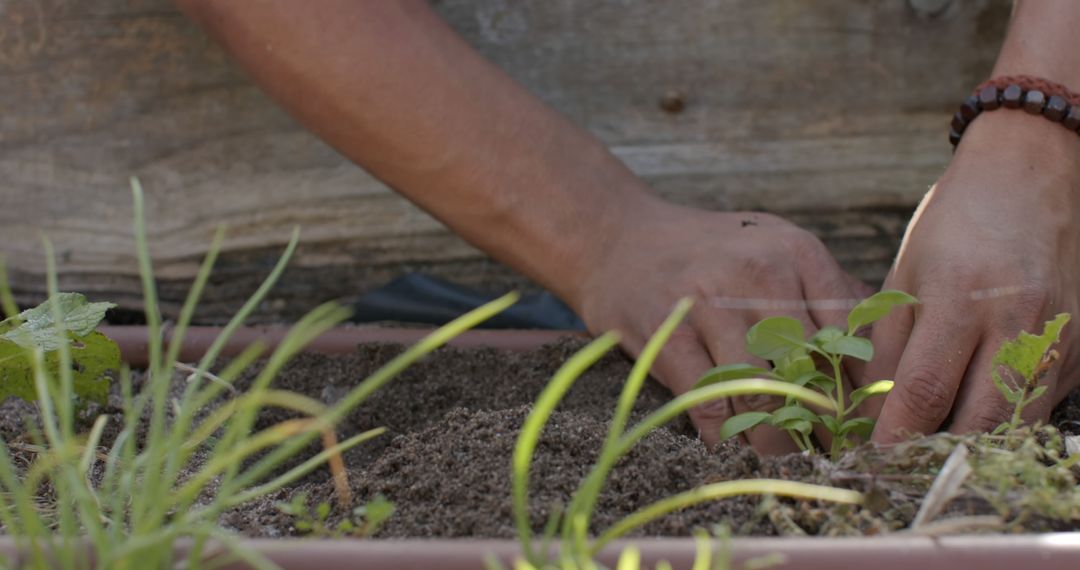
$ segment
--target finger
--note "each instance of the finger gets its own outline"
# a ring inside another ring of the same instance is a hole
[[[957,311],[955,305],[944,311],[939,305],[923,307],[921,319],[916,317],[914,328],[900,359],[893,389],[886,398],[873,435],[874,441],[881,443],[894,443],[913,433],[927,434],[937,431],[949,415],[966,371],[978,344],[979,334],[969,311]]]
[[[703,373],[713,366],[713,361],[705,347],[700,341],[698,334],[691,326],[685,324],[676,328],[668,342],[660,352],[654,365],[656,378],[676,396],[691,390]],[[726,397],[695,407],[687,411],[703,442],[710,448],[719,442],[719,433],[723,424],[733,413],[731,402]]]
[[[753,358],[743,351],[744,339],[741,330],[745,329],[744,320],[740,318],[733,319],[724,319],[718,310],[705,307],[698,311],[692,312],[689,318],[690,325],[698,331],[713,361],[717,364],[737,363],[741,362],[768,368],[767,363]],[[787,433],[771,426],[761,425],[744,432],[745,439],[760,453],[774,455],[798,452],[798,448]],[[735,414],[751,411],[763,411],[770,412],[783,405],[785,399],[766,395],[751,395],[731,399],[731,405]]]

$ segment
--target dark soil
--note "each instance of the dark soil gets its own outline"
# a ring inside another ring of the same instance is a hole
[[[297,518],[278,507],[299,493],[314,512],[320,502],[332,505],[326,525],[333,528],[355,508],[382,494],[395,504],[397,510],[376,535],[385,538],[515,537],[510,505],[510,460],[518,432],[532,403],[559,366],[583,344],[570,338],[529,353],[444,348],[422,360],[363,403],[337,427],[341,438],[383,425],[389,432],[347,453],[345,459],[355,504],[348,508],[338,506],[328,471],[320,468],[297,485],[225,514],[221,523],[247,536],[276,537],[300,534]],[[871,534],[901,529],[910,523],[933,476],[958,440],[950,437],[928,438],[889,450],[861,450],[834,464],[816,456],[761,457],[733,442],[708,451],[698,440],[688,420],[682,418],[646,438],[616,467],[605,487],[591,525],[595,532],[651,502],[705,483],[760,477],[795,480],[867,490],[873,499],[866,508],[744,497],[714,502],[669,515],[637,532],[646,535],[686,536],[694,529],[724,524],[737,534]],[[606,434],[607,424],[632,363],[616,352],[598,362],[578,380],[547,425],[535,453],[531,489],[533,526],[541,529],[553,508],[566,503],[591,466]],[[339,357],[304,354],[287,365],[273,386],[299,392],[331,404],[404,349],[393,345],[363,346],[356,354]],[[1025,512],[1031,501],[1010,496],[1003,498],[976,488],[952,503],[947,512],[962,515],[1011,512],[1011,519],[1024,521],[1006,530],[1080,529],[1080,503],[1074,520],[1052,520]],[[11,400],[0,406],[0,436],[10,443],[26,432],[23,420],[35,412],[31,405]],[[1057,408],[1052,421],[1064,434],[1080,433],[1080,393],[1075,393]],[[669,400],[667,391],[650,380],[634,408],[635,420]],[[290,413],[270,409],[260,417],[260,428],[294,416]],[[255,377],[253,372],[236,382],[241,390]],[[1041,502],[1062,503],[1053,496]]]

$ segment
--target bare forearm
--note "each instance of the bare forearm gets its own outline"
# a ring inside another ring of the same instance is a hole
[[[472,243],[572,300],[577,279],[607,245],[633,204],[649,200],[644,186],[593,137],[550,109],[477,54],[420,1],[330,0],[300,4],[294,0],[180,0],[181,6],[223,44],[257,82],[307,126],[348,157],[441,220]]]
[[[1012,21],[1000,55],[994,69],[994,75],[1032,75],[1061,83],[1075,90],[1080,90],[1080,33],[1080,3],[1075,0],[1017,0]]]

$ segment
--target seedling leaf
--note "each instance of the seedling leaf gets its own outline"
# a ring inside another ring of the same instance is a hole
[[[104,317],[107,310],[115,305],[111,303],[101,302],[89,303],[84,295],[76,293],[60,293],[36,307],[24,311],[16,317],[10,318],[0,323],[0,339],[7,340],[27,349],[39,348],[46,353],[59,349],[63,341],[56,333],[57,328],[53,318],[53,303],[59,305],[59,311],[62,316],[62,328],[70,332],[76,337],[84,337],[93,332]]]
[[[877,293],[857,304],[850,312],[848,316],[848,334],[852,335],[860,328],[875,322],[889,313],[894,307],[904,305],[918,303],[917,299],[909,294],[896,290],[886,290]]]
[[[817,346],[821,347],[846,335],[844,333],[840,328],[833,326],[827,326],[820,329],[811,337],[811,342]]]
[[[782,379],[792,382],[816,370],[814,361],[804,349],[799,348],[794,350],[776,362],[775,371]]]
[[[801,322],[791,317],[771,317],[763,320],[754,325],[747,333],[746,341],[747,351],[755,356],[768,360],[775,361],[779,360],[793,351],[793,350],[806,347],[804,327]]]
[[[821,418],[810,410],[804,407],[797,405],[791,405],[779,409],[772,413],[770,424],[780,429],[793,430],[803,432],[808,431],[812,423],[821,423]],[[799,429],[795,426],[801,426],[805,423],[806,430]]]
[[[840,427],[838,433],[841,438],[849,434],[853,434],[865,439],[870,437],[875,423],[874,419],[863,417],[857,417],[845,421]]]
[[[857,407],[864,401],[870,397],[888,393],[894,387],[894,382],[890,380],[880,380],[852,391],[849,397],[851,410]]]
[[[1035,335],[1022,331],[1015,339],[1005,342],[997,352],[992,361],[995,368],[994,377],[998,377],[997,367],[1003,366],[1015,371],[1027,382],[1032,381],[1038,368],[1049,350],[1059,339],[1063,327],[1070,320],[1070,315],[1066,313],[1061,313],[1045,324],[1042,335]],[[995,383],[1001,382],[999,378]]]
[[[871,360],[873,356],[873,346],[870,340],[865,338],[853,336],[847,336],[845,335],[823,344],[822,349],[830,353],[850,356],[865,361]]]
[[[721,428],[719,435],[719,440],[725,440],[765,422],[769,421],[773,414],[766,412],[758,412],[745,412],[731,417],[725,421]]]
[[[775,377],[772,373],[762,368],[740,363],[728,364],[715,367],[707,371],[697,382],[693,387],[696,388],[726,381],[733,380],[764,377],[768,378]]]

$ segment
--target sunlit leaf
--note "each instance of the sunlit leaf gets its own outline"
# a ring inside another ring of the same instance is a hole
[[[1046,323],[1042,335],[1034,335],[1027,332],[1021,331],[1015,339],[1005,342],[997,351],[992,361],[995,368],[994,375],[998,375],[997,366],[1003,366],[1016,372],[1027,382],[1031,382],[1038,368],[1051,347],[1059,340],[1062,329],[1069,321],[1070,315],[1062,312]]]
[[[906,293],[896,290],[886,290],[877,293],[860,302],[848,314],[848,333],[853,334],[860,328],[875,322],[889,313],[894,307],[904,305],[913,304],[919,302],[916,298]]]
[[[858,406],[869,397],[886,394],[893,388],[894,382],[890,380],[880,380],[859,388],[851,392],[850,397],[851,407],[854,408]]]

